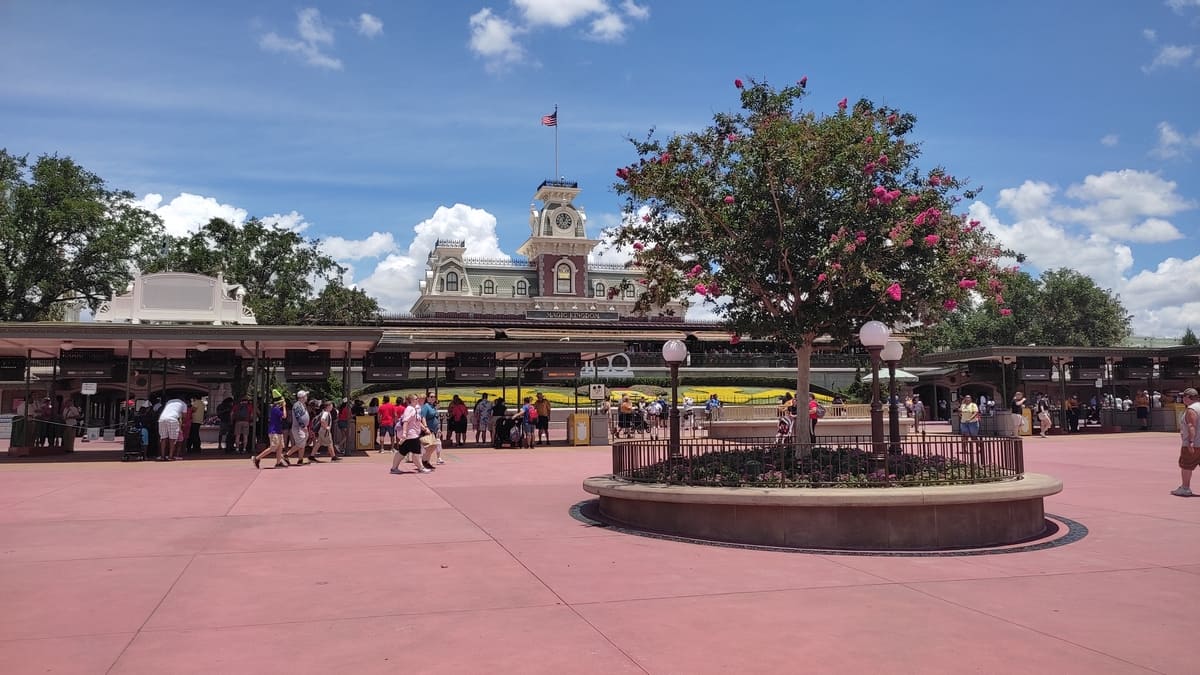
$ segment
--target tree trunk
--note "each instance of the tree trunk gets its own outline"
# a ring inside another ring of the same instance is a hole
[[[808,397],[810,392],[811,358],[813,340],[814,336],[805,335],[801,345],[794,346],[797,362],[795,403],[797,416],[793,428],[795,440],[801,447],[805,447],[812,442],[811,433],[811,424],[809,414]]]

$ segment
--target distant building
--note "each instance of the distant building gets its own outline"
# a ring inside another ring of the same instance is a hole
[[[588,263],[588,257],[601,241],[587,237],[585,210],[573,202],[580,191],[576,182],[546,180],[537,188],[534,199],[529,219],[530,236],[518,249],[519,259],[486,259],[465,257],[466,242],[439,240],[428,256],[424,278],[420,281],[420,295],[410,311],[415,317],[472,318],[492,317],[538,321],[616,323],[631,319],[635,301],[644,290],[639,281],[646,276],[643,270],[631,264]],[[683,306],[675,305],[672,312],[659,312],[653,319],[683,321]]]

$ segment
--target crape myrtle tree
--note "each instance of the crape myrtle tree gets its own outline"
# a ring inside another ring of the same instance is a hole
[[[1009,255],[979,223],[952,212],[959,199],[975,196],[962,180],[940,167],[924,171],[915,166],[921,150],[910,138],[915,116],[864,99],[850,106],[844,97],[828,115],[801,109],[807,78],[777,90],[765,82],[734,80],[741,97],[741,111],[716,114],[710,127],[665,138],[631,139],[638,160],[617,170],[616,191],[626,198],[627,221],[613,233],[617,244],[634,250],[635,262],[646,270],[645,289],[636,302],[640,311],[663,307],[695,292],[712,304],[737,341],[742,336],[780,341],[797,353],[796,392],[810,391],[810,359],[815,339],[825,335],[849,345],[864,322],[875,319],[894,327],[934,323],[977,291],[994,296],[1001,316],[1013,314],[1003,301],[1004,282],[1016,268],[999,268],[997,259]],[[809,442],[809,424],[796,424],[798,442]]]

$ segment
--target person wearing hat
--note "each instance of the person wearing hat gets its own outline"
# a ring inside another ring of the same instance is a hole
[[[290,464],[284,455],[284,440],[285,426],[287,414],[284,399],[280,397],[275,399],[267,417],[268,421],[268,433],[269,445],[267,449],[257,455],[252,455],[252,462],[256,468],[260,468],[260,461],[273,453],[277,459],[273,468],[285,468]]]
[[[1181,395],[1185,408],[1179,419],[1179,426],[1181,438],[1181,449],[1178,463],[1181,471],[1181,485],[1171,492],[1172,496],[1189,497],[1193,496],[1190,486],[1192,473],[1200,463],[1200,396],[1195,388],[1186,388]]]
[[[296,393],[297,399],[292,405],[290,418],[291,422],[291,436],[293,448],[298,452],[299,463],[303,465],[305,449],[308,439],[309,426],[311,421],[308,406],[308,391],[301,390]]]

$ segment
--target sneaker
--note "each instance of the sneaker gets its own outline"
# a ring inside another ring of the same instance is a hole
[[[432,472],[432,469],[422,467],[420,468],[419,469],[419,473],[427,474]]]
[[[311,463],[321,463],[321,461],[314,457],[309,457],[308,460]]]
[[[254,465],[256,469],[260,468],[260,459],[256,456],[255,456],[251,458]]]
[[[1172,495],[1182,497],[1190,497],[1194,496],[1192,491],[1186,487],[1180,486],[1171,492]]]
[[[276,469],[281,468],[286,468],[291,465],[284,463],[278,463],[278,462],[272,467]]]
[[[340,456],[334,456],[332,457],[331,457],[330,461],[334,462],[341,461],[342,457]]]
[[[440,465],[445,463],[444,460],[445,459],[439,458],[436,463]]]
[[[405,472],[403,472],[397,468],[392,468],[394,469],[390,469],[390,474],[396,475],[400,475],[404,473]]]

